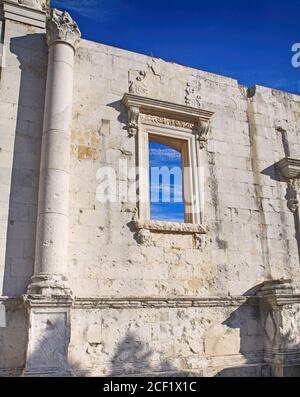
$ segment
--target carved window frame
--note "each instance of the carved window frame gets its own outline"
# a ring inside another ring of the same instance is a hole
[[[205,234],[203,214],[203,207],[204,181],[200,174],[199,169],[203,164],[203,151],[205,151],[210,124],[210,120],[213,114],[212,112],[191,107],[153,99],[132,94],[125,94],[123,98],[123,104],[127,107],[128,113],[128,131],[129,135],[136,138],[137,158],[137,163],[139,170],[139,174],[136,178],[143,178],[144,183],[139,186],[139,194],[138,211],[135,218],[134,223],[137,229],[145,231],[160,232],[196,234]],[[194,197],[195,199],[190,219],[184,223],[157,221],[150,219],[150,199],[149,168],[149,136],[153,135],[171,140],[176,139],[186,143],[188,150],[189,173],[188,178],[184,178],[187,182],[185,187],[188,191],[188,197]],[[147,172],[145,176],[143,170]]]

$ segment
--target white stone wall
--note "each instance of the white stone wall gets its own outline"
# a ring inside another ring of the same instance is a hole
[[[43,30],[20,23],[7,20],[5,26],[4,36],[5,66],[1,69],[0,110],[0,129],[1,133],[0,146],[0,295],[9,296],[17,296],[26,292],[28,284],[33,272],[38,186],[40,155],[40,147],[42,132],[43,114],[47,57],[47,53]]]
[[[76,373],[84,376],[107,375],[169,373],[179,372],[209,376],[220,374],[224,367],[242,366],[248,363],[262,363],[262,332],[258,320],[258,306],[249,304],[238,307],[233,306],[188,308],[173,308],[161,307],[142,309],[135,308],[127,309],[86,309],[83,322],[83,314],[81,309],[74,310],[72,318],[73,328],[70,346],[69,360]],[[256,376],[261,374],[263,366],[256,366],[254,371],[258,371]]]
[[[68,276],[75,300],[71,312],[70,364],[78,374],[95,375],[184,371],[206,375],[222,374],[224,369],[254,363],[252,375],[264,376],[263,353],[263,335],[257,301],[239,300],[231,297],[254,295],[261,283],[271,279],[297,279],[299,275],[299,257],[294,216],[287,206],[286,191],[287,185],[273,165],[285,156],[281,130],[286,129],[292,158],[300,156],[300,97],[261,87],[247,89],[234,80],[88,41],[82,40],[76,55],[74,86],[73,122],[71,128],[70,223]],[[119,173],[119,159],[127,159],[129,167],[135,165],[135,138],[127,136],[127,111],[120,102],[129,85],[128,79],[136,71],[146,71],[145,96],[214,111],[208,145],[203,159],[204,175],[204,225],[208,230],[205,247],[196,248],[193,236],[189,235],[152,233],[150,242],[139,244],[130,223],[135,212],[135,203],[99,203],[96,199],[97,183],[96,174],[100,166],[111,166]],[[5,27],[6,66],[1,69],[0,115],[0,296],[18,296],[25,293],[33,272],[39,168],[47,60],[47,49],[43,30],[8,20]],[[8,306],[6,312],[7,328],[0,328],[0,373],[18,370],[24,366],[27,326],[21,304],[16,312]],[[182,298],[205,299],[222,296],[217,304],[207,303],[196,306],[179,303]],[[99,304],[101,299],[121,299],[120,307],[109,303]],[[16,347],[12,343],[18,328],[21,336]],[[143,303],[150,298],[162,298],[162,303]],[[139,303],[132,304],[128,298],[135,298]]]
[[[274,163],[284,157],[283,146],[275,126],[275,120],[279,115],[276,109],[284,96],[286,104],[281,103],[283,119],[287,118],[294,125],[293,134],[289,135],[293,151],[297,152],[296,118],[300,108],[298,97],[257,87],[256,95],[252,99],[247,99],[247,90],[234,80],[83,40],[76,59],[74,98],[74,116],[72,129],[71,222],[69,269],[73,289],[77,296],[86,296],[86,290],[92,296],[159,296],[163,295],[200,296],[220,294],[242,295],[265,280],[271,278],[289,278],[298,274],[298,253],[293,215],[287,207],[285,182],[280,180],[274,169]],[[96,201],[96,171],[100,166],[111,165],[118,171],[118,161],[126,158],[131,166],[135,165],[135,139],[129,138],[126,129],[126,113],[120,102],[124,92],[128,92],[128,70],[144,70],[147,75],[148,96],[168,101],[196,106],[214,111],[205,167],[205,224],[209,229],[206,248],[200,250],[194,248],[192,236],[154,234],[152,243],[147,246],[138,245],[128,225],[132,218],[133,206],[118,204],[102,205]],[[196,93],[187,93],[188,87],[195,87]]]

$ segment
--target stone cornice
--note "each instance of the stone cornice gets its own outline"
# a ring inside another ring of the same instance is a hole
[[[185,297],[159,297],[155,298],[151,297],[103,298],[76,298],[74,302],[74,307],[79,309],[90,308],[90,309],[95,308],[103,309],[107,308],[118,309],[128,309],[151,308],[190,308],[213,307],[238,307],[246,302],[254,304],[259,304],[255,297],[241,297],[209,297],[205,298]]]
[[[261,300],[263,304],[268,305],[274,308],[279,306],[296,304],[300,304],[300,293],[293,283],[289,280],[273,280],[265,282],[259,291],[257,295]]]
[[[170,117],[174,119],[185,120],[185,121],[196,122],[200,119],[204,122],[208,122],[214,114],[213,112],[191,107],[187,106],[150,98],[140,96],[131,94],[125,94],[123,98],[123,102],[126,107],[135,107],[139,108],[141,112],[152,114],[162,114],[167,117]]]
[[[200,144],[200,148],[204,148],[207,141],[208,134],[210,130],[210,120],[214,113],[209,111],[164,101],[133,94],[125,94],[123,98],[123,104],[128,108],[128,131],[130,136],[135,136],[139,130],[140,124],[141,122],[145,123],[166,125],[170,127],[189,129],[197,134],[197,138]]]
[[[8,309],[21,309],[25,307],[46,308],[66,307],[80,309],[125,309],[162,308],[199,308],[222,307],[239,307],[244,304],[256,305],[267,304],[273,307],[278,307],[286,305],[300,304],[300,293],[291,290],[287,284],[279,288],[275,284],[269,283],[254,296],[223,296],[201,297],[147,297],[142,296],[132,297],[78,297],[72,298],[57,296],[47,297],[39,295],[24,295],[20,297],[0,297],[0,304],[2,304]]]
[[[47,4],[47,0],[3,0],[3,18],[27,24],[33,26],[41,28],[45,28],[46,16]]]
[[[281,173],[283,177],[287,179],[291,179],[300,178],[300,159],[297,159],[289,157],[285,157],[276,164],[277,167]]]
[[[49,14],[47,17],[47,41],[49,46],[56,42],[64,42],[72,46],[75,51],[78,46],[80,41],[81,33],[76,22],[72,18],[69,13],[60,11],[56,9],[51,9]]]
[[[238,296],[232,297],[228,296],[224,297],[220,296],[212,297],[147,297],[140,296],[136,297],[121,297],[117,298],[107,297],[97,297],[93,298],[87,297],[65,298],[58,296],[54,296],[50,298],[39,295],[24,295],[20,297],[0,297],[0,303],[4,304],[8,308],[18,308],[31,307],[42,308],[47,307],[51,308],[60,307],[71,307],[79,309],[104,309],[108,308],[117,309],[160,308],[182,308],[215,307],[238,307],[245,303],[257,305],[258,301],[257,297],[252,297]]]

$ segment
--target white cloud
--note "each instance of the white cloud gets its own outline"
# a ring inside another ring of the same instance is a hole
[[[180,153],[175,151],[176,150],[168,149],[160,149],[150,148],[150,155],[153,156],[158,156],[162,158],[164,157],[170,159],[176,159],[180,160],[181,158],[181,157]]]

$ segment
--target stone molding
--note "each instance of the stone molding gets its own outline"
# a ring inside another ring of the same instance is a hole
[[[185,223],[169,222],[161,221],[157,221],[145,220],[147,221],[134,220],[133,225],[139,230],[143,229],[146,230],[161,232],[166,232],[184,234],[207,234],[207,230],[203,226],[199,224]]]
[[[47,18],[47,41],[49,46],[56,42],[64,42],[72,46],[75,52],[78,46],[80,41],[81,33],[76,22],[72,18],[68,12],[63,12],[56,9],[51,9],[49,14]]]
[[[44,29],[46,24],[46,11],[48,7],[47,2],[42,0],[3,0],[3,7],[4,19],[8,19],[14,21],[19,22],[40,28]]]
[[[157,221],[146,220],[142,221],[138,219],[136,220],[134,219],[132,223],[137,230],[137,239],[138,243],[146,245],[150,245],[152,240],[151,236],[151,232],[165,233],[174,234],[190,234],[194,236],[195,246],[196,249],[204,249],[206,242],[205,237],[208,231],[200,224],[184,223]]]
[[[283,177],[287,179],[291,179],[300,178],[300,159],[297,159],[289,157],[285,157],[276,164],[277,167],[281,173]]]
[[[291,376],[300,375],[300,352],[298,338],[300,325],[298,313],[300,306],[300,293],[298,283],[283,279],[265,282],[258,293],[260,300],[261,319],[264,332],[264,341],[265,361],[270,365],[272,376]]]
[[[58,274],[39,274],[31,278],[31,283],[28,288],[28,294],[31,295],[39,294],[47,296],[64,296],[68,297],[72,295],[70,288],[68,287],[68,283],[67,279],[64,275]]]
[[[209,130],[210,132],[210,120],[214,113],[210,111],[195,108],[187,106],[154,99],[134,94],[125,94],[123,98],[123,103],[128,110],[128,131],[130,136],[136,136],[140,128],[140,122],[147,123],[165,125],[171,127],[188,129],[197,134],[197,139],[200,144],[200,148],[204,148],[207,141]]]
[[[176,119],[173,119],[161,116],[146,114],[140,114],[140,118],[141,122],[148,123],[165,125],[173,127],[188,129],[194,129],[196,124],[189,122]]]
[[[287,305],[291,305],[300,303],[300,292],[296,289],[291,280],[276,280],[270,281],[265,282],[260,290],[257,295],[260,299],[263,305],[269,305],[273,309],[282,306]]]
[[[285,157],[276,164],[277,169],[279,170],[282,176],[286,179],[287,185],[287,205],[291,212],[296,213],[299,207],[299,203],[300,183],[300,159],[297,159],[289,157]]]
[[[256,297],[244,297],[240,296],[238,297],[206,297],[201,298],[189,297],[159,297],[155,298],[151,297],[139,297],[131,298],[133,297],[115,298],[75,298],[74,303],[74,307],[78,309],[83,309],[87,308],[90,309],[95,308],[104,309],[108,308],[117,309],[123,309],[164,308],[191,308],[214,307],[237,307],[247,302],[254,304],[258,304]]]
[[[245,296],[225,297],[220,296],[216,297],[144,297],[140,296],[136,297],[121,297],[117,298],[107,297],[97,297],[93,298],[85,297],[66,298],[59,296],[46,297],[39,295],[24,295],[20,297],[11,298],[7,297],[1,297],[0,302],[12,308],[22,308],[26,307],[35,308],[50,308],[61,307],[80,309],[91,309],[95,308],[104,309],[108,308],[117,309],[152,308],[172,308],[223,307],[238,307],[243,304],[247,303],[255,305],[259,304],[258,298],[254,296],[249,297]]]

